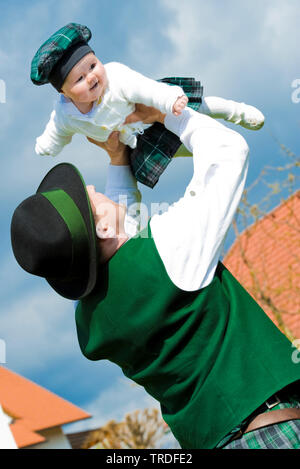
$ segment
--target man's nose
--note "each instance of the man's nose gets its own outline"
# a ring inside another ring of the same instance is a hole
[[[95,193],[95,186],[93,185],[87,185],[86,187],[88,192]]]

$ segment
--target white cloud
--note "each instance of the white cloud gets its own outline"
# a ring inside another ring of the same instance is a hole
[[[5,341],[7,366],[22,372],[47,369],[47,364],[53,364],[62,357],[66,358],[72,355],[76,341],[76,335],[74,331],[73,306],[71,302],[63,299],[56,294],[46,285],[32,288],[33,280],[28,283],[31,288],[22,288],[22,297],[3,302],[1,308],[0,323],[1,339]],[[36,279],[37,285],[40,279]]]
[[[65,433],[71,433],[88,429],[98,428],[113,419],[117,421],[122,421],[127,413],[132,412],[137,409],[154,408],[160,409],[159,403],[154,399],[141,387],[126,378],[120,378],[109,387],[104,390],[106,391],[101,391],[96,399],[82,406],[86,411],[92,415],[92,419],[66,426]]]
[[[198,0],[187,0],[183,2],[176,0],[161,0],[162,6],[169,9],[171,20],[166,28],[165,33],[173,45],[174,51],[168,61],[160,64],[165,73],[191,74],[203,80],[206,92],[236,94],[240,90],[246,95],[249,88],[252,93],[259,92],[259,88],[266,90],[268,86],[274,90],[277,84],[282,86],[290,73],[295,74],[298,66],[300,33],[299,28],[299,2],[295,0],[288,0],[284,3],[280,0],[254,0],[250,3],[242,2],[235,0],[228,0],[222,4],[218,1],[202,2]],[[273,80],[269,82],[265,81],[266,77]]]
[[[91,144],[81,135],[77,135],[73,137],[73,141],[63,149],[61,153],[55,158],[45,156],[43,157],[35,154],[34,147],[35,137],[38,133],[34,136],[24,136],[22,147],[18,154],[14,154],[14,145],[7,149],[5,155],[6,161],[5,170],[6,176],[2,182],[3,197],[10,200],[16,198],[16,194],[20,194],[20,203],[24,198],[33,194],[36,190],[39,184],[48,171],[55,165],[64,162],[68,162],[73,164],[78,167],[83,176],[85,181],[95,184],[98,190],[104,189],[108,164],[109,160],[107,155],[103,150],[96,146]],[[33,119],[33,126],[36,128],[35,124]]]
[[[5,298],[11,298],[15,291],[18,291],[22,286],[28,277],[15,261],[13,257],[12,253],[4,253],[1,259],[0,278],[0,292],[2,300],[2,308]]]
[[[116,379],[113,385],[100,393],[97,398],[87,404],[82,406],[85,410],[92,415],[91,419],[64,426],[64,433],[68,434],[87,430],[91,430],[99,428],[104,425],[110,420],[123,421],[126,414],[131,413],[137,409],[158,409],[160,417],[162,418],[161,411],[159,403],[146,392],[143,387],[137,385],[133,382],[124,377]],[[162,438],[158,444],[159,448],[181,448],[171,432],[170,432]]]
[[[96,176],[96,184],[104,183],[108,158],[104,151],[89,144],[83,136],[76,136],[71,144],[56,159],[38,157],[34,151],[36,137],[41,134],[49,118],[57,94],[50,86],[38,87],[33,85],[30,80],[30,64],[34,53],[45,39],[58,28],[78,17],[86,11],[86,0],[69,0],[67,9],[64,2],[58,3],[53,0],[43,2],[35,2],[12,12],[0,20],[2,41],[0,47],[0,59],[1,67],[0,78],[6,83],[6,104],[0,104],[1,129],[0,133],[1,149],[1,158],[5,175],[2,179],[4,197],[8,199],[18,192],[23,195],[30,195],[35,189],[48,170],[54,165],[64,161],[69,161],[77,165],[88,176]],[[55,8],[55,17],[49,21],[49,13]],[[6,27],[5,20],[10,23],[10,27]]]
[[[266,47],[265,51],[269,56],[273,63],[283,74],[292,69],[299,70],[299,41],[300,37],[299,24],[300,17],[299,2],[296,0],[290,0],[283,2],[279,0],[269,2],[265,12],[263,29],[262,30],[262,41]]]

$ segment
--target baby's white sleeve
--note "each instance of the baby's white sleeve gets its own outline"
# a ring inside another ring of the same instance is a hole
[[[139,103],[154,107],[164,113],[172,113],[173,106],[178,97],[183,96],[184,92],[181,87],[166,84],[149,78],[137,72],[122,64],[115,64],[119,66],[119,72],[118,74],[122,93],[127,100],[133,103]]]
[[[66,129],[61,123],[55,110],[51,114],[50,119],[42,135],[36,139],[35,151],[38,155],[45,156],[43,155],[55,156],[60,153],[64,146],[69,143],[72,139],[74,132]]]

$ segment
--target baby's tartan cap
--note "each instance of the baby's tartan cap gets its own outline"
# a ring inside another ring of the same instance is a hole
[[[79,60],[87,54],[94,51],[87,44],[92,35],[90,29],[86,26],[75,23],[69,23],[50,36],[48,40],[43,43],[36,53],[31,64],[31,80],[36,85],[41,85],[51,83],[59,92],[69,72]]]

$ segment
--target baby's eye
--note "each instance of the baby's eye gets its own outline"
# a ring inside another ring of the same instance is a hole
[[[83,76],[80,76],[77,80],[77,82],[80,82],[83,78]]]
[[[94,69],[96,65],[96,63],[94,63],[91,65],[91,69]]]

